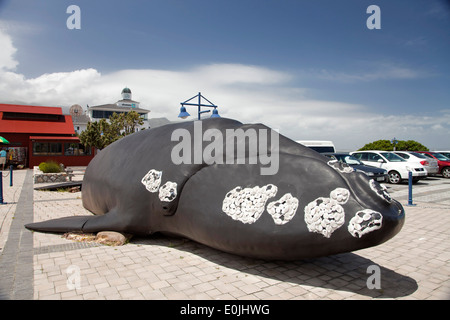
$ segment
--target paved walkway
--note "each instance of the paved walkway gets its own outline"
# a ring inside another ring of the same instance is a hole
[[[33,191],[32,170],[14,171],[14,186],[9,188],[9,177],[3,178],[5,204],[0,206],[0,299],[164,299],[209,300],[224,299],[279,300],[302,299],[450,299],[450,203],[450,183],[444,183],[434,187],[415,191],[416,206],[406,206],[407,198],[402,190],[390,190],[394,198],[398,195],[406,210],[406,222],[401,232],[394,238],[379,246],[358,251],[326,257],[292,262],[258,260],[240,257],[218,251],[188,240],[160,236],[145,238],[133,238],[130,244],[119,247],[104,246],[86,242],[74,242],[55,235],[30,232],[23,228],[24,223],[59,217],[89,214],[81,205],[81,193]]]

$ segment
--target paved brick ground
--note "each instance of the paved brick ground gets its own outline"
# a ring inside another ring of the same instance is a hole
[[[159,236],[148,238],[133,238],[130,244],[119,247],[113,247],[67,240],[58,235],[24,232],[32,235],[31,240],[12,245],[14,230],[21,228],[13,222],[18,217],[23,220],[23,212],[17,212],[20,203],[30,191],[29,171],[16,171],[15,184],[12,188],[8,186],[8,178],[4,178],[5,200],[8,204],[0,206],[0,247],[0,268],[12,263],[17,266],[6,268],[10,274],[3,273],[4,279],[0,279],[0,299],[160,299],[169,300],[178,299],[201,300],[220,299],[282,300],[299,299],[329,299],[334,300],[357,299],[450,299],[450,202],[450,184],[441,184],[433,188],[428,186],[416,192],[416,206],[405,206],[406,222],[401,232],[391,240],[379,246],[350,253],[293,262],[265,261],[239,257],[214,250],[189,240]],[[80,193],[33,191],[32,209],[34,222],[57,217],[88,214],[82,206]],[[381,288],[368,289],[367,283],[372,274],[367,272],[372,265],[380,269]],[[6,252],[8,247],[15,249],[25,263],[19,268],[19,260],[11,261],[12,252]],[[391,195],[407,204],[404,191],[393,188]]]

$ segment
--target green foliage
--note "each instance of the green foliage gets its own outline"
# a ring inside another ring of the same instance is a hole
[[[405,140],[398,140],[396,146],[396,150],[401,151],[429,151],[429,149],[417,141],[411,140],[403,141]],[[378,140],[367,144],[360,148],[359,151],[368,150],[373,150],[394,151],[394,144],[389,140]]]
[[[53,161],[46,161],[48,162],[43,162],[39,164],[39,169],[44,173],[57,173],[61,172],[61,168],[59,164]]]
[[[102,119],[96,122],[89,122],[86,130],[80,133],[80,142],[86,146],[92,146],[98,149],[102,149],[117,140],[127,135],[134,133],[137,125],[142,125],[143,121],[138,113],[134,111],[130,111],[132,112],[116,114],[115,112],[109,119],[109,121]]]

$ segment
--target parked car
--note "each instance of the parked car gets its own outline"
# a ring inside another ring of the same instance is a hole
[[[434,151],[441,154],[450,159],[450,151]]]
[[[435,159],[431,159],[420,153],[408,151],[394,151],[394,153],[398,155],[404,159],[409,162],[413,162],[422,164],[425,168],[426,169],[428,174],[437,174],[439,171],[438,161]]]
[[[363,164],[388,170],[389,182],[393,184],[397,184],[409,178],[409,172],[413,173],[412,174],[413,183],[416,183],[420,179],[427,178],[427,172],[423,165],[414,163],[407,162],[407,161],[392,152],[386,151],[371,150],[369,151],[362,151],[350,152],[351,155],[360,160]]]
[[[371,178],[379,182],[388,182],[388,174],[387,170],[373,167],[365,165],[360,161],[353,156],[348,153],[329,153],[324,155],[332,159],[345,163],[357,171],[364,173]]]
[[[418,151],[416,152],[421,153],[428,157],[432,159],[436,159],[438,161],[439,169],[439,173],[440,175],[441,173],[444,178],[450,178],[450,160],[442,154],[435,152],[422,151]]]

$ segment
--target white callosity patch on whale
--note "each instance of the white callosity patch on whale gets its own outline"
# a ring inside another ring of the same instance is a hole
[[[167,181],[159,190],[159,199],[164,202],[170,202],[174,200],[176,198],[177,194],[177,184],[174,182]]]
[[[350,194],[349,190],[344,188],[337,188],[330,193],[330,198],[337,201],[338,203],[342,205],[346,203],[348,201]]]
[[[319,233],[328,238],[330,237],[333,232],[343,225],[345,217],[345,213],[343,208],[336,200],[328,198],[320,197],[315,200],[309,203],[305,208],[305,221],[310,232],[314,232]]]
[[[336,188],[330,192],[330,198],[320,197],[308,204],[304,209],[305,215],[305,221],[309,231],[319,233],[328,238],[330,237],[332,233],[344,224],[345,214],[343,207],[341,206],[347,202],[350,196],[349,190],[344,188]]]
[[[371,178],[369,184],[371,189],[380,197],[389,203],[393,202],[392,201],[392,199],[390,195],[387,191],[387,188],[383,185],[379,184],[379,183],[372,179]]]
[[[156,169],[152,169],[142,178],[141,182],[146,188],[148,191],[153,193],[157,191],[158,191],[159,187],[161,183],[162,171],[154,170]]]
[[[278,190],[276,186],[272,184],[267,185],[262,187],[256,186],[252,188],[243,188],[238,186],[226,194],[222,207],[223,212],[225,213],[233,219],[246,224],[250,224],[256,222],[264,211],[266,202],[270,198],[275,196]]]
[[[328,165],[334,169],[342,173],[351,173],[355,171],[354,169],[347,164],[345,163],[343,163],[337,160],[331,160],[327,162]]]
[[[281,225],[285,224],[293,218],[297,210],[299,201],[289,193],[283,195],[279,200],[268,203],[267,210],[272,217],[276,225]]]
[[[361,238],[365,234],[381,228],[382,224],[382,215],[378,212],[374,211],[370,209],[364,209],[366,210],[358,211],[355,215],[350,221],[348,226],[348,230],[353,237]]]

